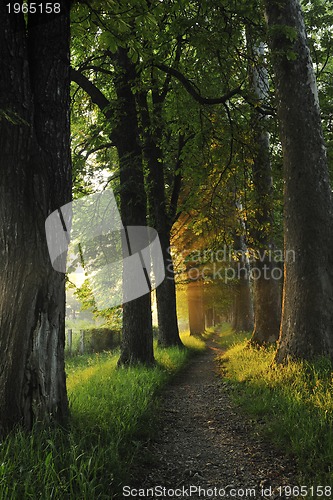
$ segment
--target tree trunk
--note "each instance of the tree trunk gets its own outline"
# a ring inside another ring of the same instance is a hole
[[[122,220],[124,226],[146,226],[146,196],[144,184],[142,157],[142,152],[139,142],[139,136],[136,103],[132,88],[137,77],[134,64],[130,61],[126,49],[119,48],[115,57],[115,76],[114,83],[117,96],[117,112],[116,127],[113,133],[113,137],[118,151],[120,168],[120,209]],[[148,365],[154,364],[151,304],[151,297],[149,293],[134,300],[123,303],[123,325],[121,353],[118,365],[141,363]]]
[[[188,282],[187,289],[188,305],[189,323],[190,335],[202,335],[205,331],[205,319],[203,297],[203,282],[199,279],[194,281],[190,278]]]
[[[281,294],[277,271],[281,272],[268,257],[261,261],[256,261],[255,265],[256,267],[257,278],[254,278],[253,287],[254,309],[254,328],[251,339],[251,344],[259,346],[276,342],[279,336],[279,330],[281,314]]]
[[[237,332],[245,331],[250,332],[253,328],[253,310],[251,294],[250,290],[249,281],[241,270],[239,281],[235,293],[233,309],[232,324],[232,329]]]
[[[179,335],[178,323],[176,305],[176,289],[174,277],[173,259],[169,251],[170,247],[170,237],[167,231],[165,232],[159,233],[166,270],[166,276],[163,282],[157,287],[156,292],[157,303],[158,321],[159,332],[158,333],[158,345],[162,347],[168,347],[173,346],[184,347]]]
[[[255,322],[251,342],[256,345],[262,345],[277,342],[279,335],[281,311],[280,289],[277,271],[281,271],[271,259],[271,251],[274,246],[272,239],[272,229],[274,221],[273,214],[273,191],[272,174],[270,158],[270,140],[267,128],[267,116],[261,115],[259,111],[254,111],[252,121],[254,158],[252,170],[255,196],[255,220],[252,225],[252,232],[255,250],[259,257],[254,259],[254,266],[255,270],[253,285],[254,307],[254,316]],[[254,95],[260,105],[266,99],[269,91],[268,74],[262,63],[257,62],[258,66],[250,70],[250,80]],[[264,47],[261,43],[258,49],[252,49],[253,54],[264,58]],[[248,39],[251,51],[252,41]]]
[[[207,327],[208,328],[215,326],[214,323],[214,308],[209,308],[206,310],[205,319],[205,324]]]
[[[280,338],[276,359],[280,363],[290,358],[311,359],[318,355],[333,357],[333,339],[332,332],[333,316],[332,301],[333,297],[332,280],[332,202],[326,154],[322,130],[315,77],[306,38],[305,28],[299,0],[265,1],[276,80],[280,129],[284,160],[285,198],[285,274]],[[295,258],[290,257],[295,251]]]
[[[34,14],[29,17],[28,27],[25,27],[23,14],[8,14],[5,2],[0,5],[0,146],[1,150],[0,163],[0,232],[1,251],[0,272],[0,425],[4,432],[20,423],[29,430],[35,421],[65,420],[68,410],[64,369],[65,315],[65,276],[53,270],[48,253],[45,231],[45,220],[51,212],[71,200],[71,179],[69,137],[69,2],[62,0],[61,5],[61,14]]]
[[[238,235],[234,235],[234,248],[236,252],[240,250],[241,254],[239,259],[235,264],[236,275],[238,279],[237,282],[235,292],[233,308],[233,312],[232,329],[236,331],[251,331],[253,328],[253,306],[252,299],[249,276],[250,272],[248,259],[245,256],[246,247],[244,243],[244,238]]]
[[[162,106],[163,100],[159,95],[157,91],[153,89],[152,96],[152,110],[149,111],[146,94],[141,94],[138,99],[140,107],[144,142],[144,152],[148,168],[148,180],[147,187],[149,207],[149,212],[151,223],[158,232],[163,254],[165,269],[165,280],[156,288],[156,293],[158,320],[158,343],[160,347],[183,346],[179,334],[176,304],[176,289],[174,275],[173,259],[170,250],[170,232],[172,224],[168,216],[166,204],[163,153],[161,149],[161,145],[163,134],[162,126],[163,121],[162,112]],[[150,112],[153,115],[151,120]]]

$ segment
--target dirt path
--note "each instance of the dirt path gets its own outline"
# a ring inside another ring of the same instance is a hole
[[[230,398],[228,387],[216,373],[217,365],[214,359],[220,351],[215,341],[210,341],[207,351],[193,359],[187,369],[175,378],[173,382],[164,392],[160,412],[160,430],[156,439],[149,445],[150,463],[142,466],[135,474],[137,479],[130,486],[134,488],[156,488],[155,492],[145,490],[145,497],[151,499],[171,498],[214,499],[229,498],[239,499],[246,498],[285,498],[284,494],[279,492],[278,486],[297,484],[295,469],[291,461],[280,455],[255,434],[251,422],[239,413]]]

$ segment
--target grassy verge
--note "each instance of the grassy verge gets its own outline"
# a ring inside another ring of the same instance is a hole
[[[149,370],[142,367],[116,370],[117,353],[106,353],[70,358],[67,363],[68,390],[71,412],[70,425],[68,429],[34,429],[30,435],[19,430],[10,434],[0,445],[0,497],[7,500],[28,499],[111,499],[119,489],[121,482],[126,478],[126,474],[141,441],[149,437],[153,429],[153,421],[157,391],[179,370],[184,367],[192,353],[204,349],[204,343],[185,334],[182,339],[188,349],[183,351],[176,348],[155,351],[157,366]]]
[[[233,386],[233,396],[238,404],[249,414],[261,420],[263,431],[275,445],[295,457],[302,475],[301,482],[307,485],[333,485],[333,391],[332,364],[326,359],[320,358],[313,363],[301,362],[291,362],[284,366],[274,364],[274,349],[251,349],[247,344],[248,335],[244,334],[240,338],[238,334],[233,334],[230,328],[225,328],[221,335],[221,344],[228,349],[221,359],[221,371]]]

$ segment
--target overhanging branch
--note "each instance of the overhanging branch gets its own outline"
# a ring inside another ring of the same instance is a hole
[[[110,102],[105,96],[85,75],[79,71],[72,68],[71,69],[70,77],[71,75],[71,80],[78,84],[90,97],[93,103],[95,103],[108,119],[111,115],[110,106]]]
[[[241,90],[241,85],[223,95],[223,96],[216,98],[208,98],[204,97],[196,90],[194,86],[181,72],[174,68],[167,66],[163,64],[155,64],[153,65],[162,71],[175,77],[184,87],[187,91],[195,100],[201,104],[205,105],[209,105],[224,104],[229,100],[235,95],[240,94]]]
[[[185,75],[176,69],[163,64],[153,64],[153,65],[162,71],[176,78],[184,87],[191,96],[198,102],[203,105],[209,105],[226,104],[230,99],[236,95],[238,95],[244,99],[244,101],[256,109],[261,114],[269,116],[276,116],[276,110],[272,107],[261,104],[259,105],[257,100],[251,99],[251,97],[242,91],[242,84],[222,96],[215,98],[208,98],[201,95],[196,89],[189,79],[185,77]]]

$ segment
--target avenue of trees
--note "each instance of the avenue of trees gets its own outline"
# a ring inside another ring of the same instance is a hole
[[[61,0],[59,12],[12,12],[2,1],[0,8],[0,128],[1,156],[0,241],[2,258],[0,265],[0,430],[6,431],[21,422],[28,430],[37,419],[65,420],[68,413],[64,367],[65,275],[53,270],[48,254],[44,224],[47,217],[59,207],[96,189],[94,178],[103,177],[115,193],[124,226],[150,226],[158,230],[167,277],[156,290],[159,346],[182,346],[177,319],[177,291],[187,300],[191,334],[199,334],[220,320],[231,320],[235,330],[253,330],[251,342],[257,346],[277,342],[276,361],[281,364],[291,358],[308,359],[323,355],[333,360],[333,330],[332,193],[331,188],[333,88],[330,79],[332,69],[331,43],[333,9],[326,1],[273,0],[244,2],[166,0],[77,1]],[[146,295],[122,305],[122,345],[118,366],[140,363],[154,365],[151,294]],[[87,283],[77,294],[94,303]],[[120,309],[103,312],[111,318]]]

